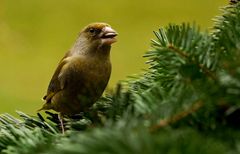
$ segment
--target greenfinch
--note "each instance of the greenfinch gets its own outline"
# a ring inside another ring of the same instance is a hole
[[[61,60],[58,65],[53,75],[48,87],[47,92],[43,99],[46,102],[40,110],[48,110],[52,109],[58,112],[62,115],[73,115],[78,113],[87,111],[101,96],[105,89],[108,83],[110,77],[111,71],[110,52],[112,43],[116,42],[117,32],[111,28],[111,26],[105,23],[92,23],[85,27],[80,33],[76,41],[72,47],[65,55]]]

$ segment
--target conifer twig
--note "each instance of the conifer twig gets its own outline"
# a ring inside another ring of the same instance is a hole
[[[198,67],[203,70],[204,73],[214,80],[218,80],[217,79],[213,72],[212,72],[207,68],[203,66],[205,65],[199,64],[198,63]],[[167,46],[169,47],[168,48],[175,52],[181,56],[185,58],[189,58],[189,55],[175,47],[171,44]],[[197,63],[195,60],[193,62]]]
[[[168,48],[173,50],[173,51],[177,53],[181,56],[185,58],[188,58],[189,56],[189,55],[182,51],[176,48],[173,44],[169,44],[168,47]]]
[[[176,122],[180,120],[197,111],[203,106],[203,102],[202,101],[198,101],[192,105],[188,110],[178,113],[167,119],[160,120],[157,124],[150,127],[150,132],[154,132],[160,129]]]

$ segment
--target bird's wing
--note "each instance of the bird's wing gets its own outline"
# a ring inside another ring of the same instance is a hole
[[[53,75],[48,87],[47,94],[42,98],[47,102],[51,102],[51,98],[58,92],[62,90],[63,90],[66,85],[66,82],[69,72],[67,68],[69,67],[71,57],[66,57],[68,58],[63,58],[60,62],[58,66]]]

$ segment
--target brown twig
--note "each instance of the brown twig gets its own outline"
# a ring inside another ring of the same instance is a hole
[[[217,78],[214,73],[209,70],[208,68],[204,67],[204,65],[200,64],[198,64],[198,67],[203,70],[204,73],[214,80],[217,80]],[[175,52],[181,56],[185,58],[189,58],[189,55],[175,47],[171,44],[167,46],[169,47],[168,48]],[[197,62],[195,61],[194,61],[195,63]]]
[[[213,72],[212,72],[201,64],[197,65],[203,70],[203,72],[213,79],[213,80],[217,80],[217,78]]]
[[[175,52],[182,56],[182,57],[187,58],[189,57],[189,55],[182,51],[178,49],[171,44],[170,45],[169,43],[168,48],[173,50]]]
[[[157,124],[150,127],[150,132],[154,132],[160,129],[176,122],[180,120],[197,111],[203,106],[203,102],[201,101],[199,101],[197,102],[191,106],[188,110],[181,112],[167,119],[160,120]]]

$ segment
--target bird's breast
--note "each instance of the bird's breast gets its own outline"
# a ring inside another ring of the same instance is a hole
[[[102,94],[108,83],[110,77],[111,71],[111,64],[109,60],[104,61],[96,59],[88,59],[87,61],[83,61],[83,60],[78,64],[74,66],[74,74],[75,72],[74,78],[72,83],[74,83],[68,88],[71,88],[73,93],[77,95],[82,95],[88,97],[90,97],[94,101],[99,98]]]

